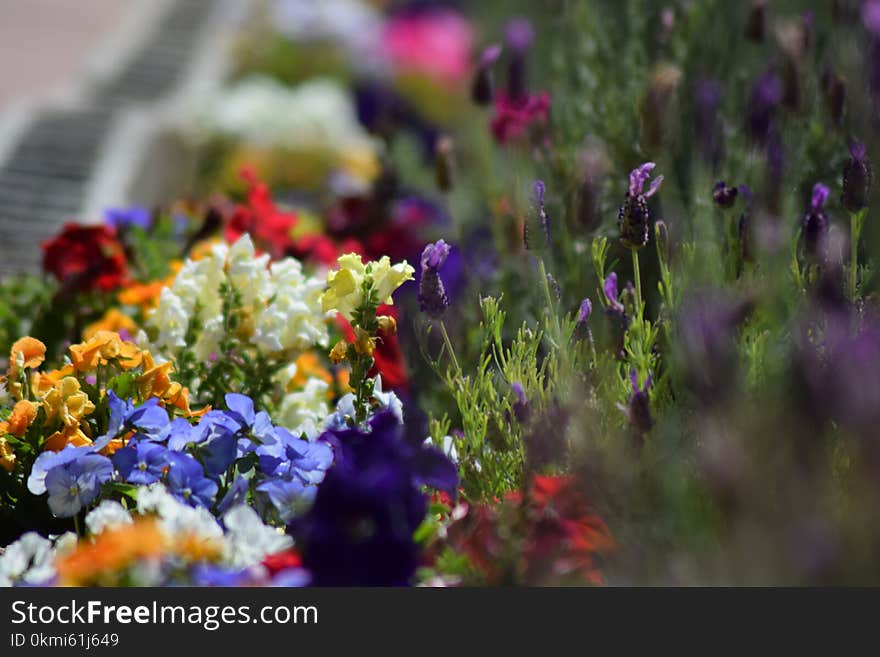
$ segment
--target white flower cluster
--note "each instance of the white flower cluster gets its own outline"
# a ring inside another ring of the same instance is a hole
[[[314,78],[291,89],[265,76],[251,76],[226,89],[197,121],[201,128],[211,133],[220,133],[260,147],[282,147],[297,151],[328,151],[344,158],[356,152],[369,156],[377,156],[380,143],[368,134],[358,121],[351,94],[336,81],[326,78]]]
[[[223,304],[221,287],[224,283],[236,292],[242,302],[236,313],[239,321],[236,337],[258,349],[263,355],[304,350],[316,345],[327,345],[328,335],[325,315],[321,308],[320,298],[325,285],[321,279],[305,275],[300,262],[292,258],[286,258],[269,264],[269,256],[265,254],[257,257],[250,236],[245,234],[232,246],[215,244],[209,257],[185,262],[171,286],[162,291],[159,305],[147,320],[147,328],[156,336],[150,345],[159,353],[175,356],[185,347],[190,348],[198,359],[205,360],[217,355],[224,332]],[[187,344],[186,335],[191,322],[196,328],[197,337],[193,344]]]
[[[0,587],[9,587],[17,584],[38,585],[51,580],[55,575],[54,561],[57,554],[68,550],[75,546],[76,538],[72,532],[68,532],[53,540],[44,537],[35,532],[28,532],[4,549],[0,555]]]
[[[222,524],[204,507],[191,507],[179,501],[161,483],[138,488],[136,513],[142,515],[151,514],[156,516],[163,532],[169,536],[186,536],[220,545],[223,566],[237,569],[258,568],[265,557],[289,549],[293,543],[291,537],[274,528],[264,524],[255,510],[245,505],[234,506],[223,515]],[[30,531],[0,552],[0,588],[18,584],[39,585],[52,581],[56,573],[54,564],[57,556],[75,548],[77,541],[75,534],[69,532],[52,540]],[[93,537],[106,530],[133,522],[132,514],[116,501],[105,500],[86,515],[85,523]],[[159,583],[160,570],[148,568],[138,573],[138,580],[147,583]]]
[[[271,6],[272,27],[275,31],[296,42],[309,43],[316,41],[334,42],[345,50],[352,65],[359,70],[374,70],[379,63],[383,25],[383,17],[374,7],[360,0],[288,0],[275,0]]]

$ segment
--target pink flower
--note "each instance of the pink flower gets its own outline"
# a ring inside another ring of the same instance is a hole
[[[383,38],[383,48],[394,69],[401,72],[411,72],[423,74],[447,84],[456,84],[469,76],[473,39],[473,30],[469,22],[458,13],[446,9],[399,15],[389,20],[385,27]]]
[[[496,99],[496,112],[491,122],[491,128],[494,138],[501,144],[506,144],[521,138],[534,126],[543,129],[547,122],[551,103],[549,94],[542,92],[529,96],[523,103],[513,103],[505,92],[498,92]]]

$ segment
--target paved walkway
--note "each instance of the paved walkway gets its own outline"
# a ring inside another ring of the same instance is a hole
[[[80,215],[94,213],[109,185],[103,179],[125,184],[123,169],[133,178],[135,161],[148,146],[143,125],[162,121],[159,106],[177,90],[206,37],[206,28],[220,0],[0,0],[0,199],[0,275],[40,269],[40,243],[55,233],[64,221],[97,219]],[[134,115],[140,116],[141,141],[120,136],[120,127]]]

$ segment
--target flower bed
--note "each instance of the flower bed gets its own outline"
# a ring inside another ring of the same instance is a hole
[[[876,581],[880,336],[873,269],[878,236],[868,214],[875,195],[870,155],[876,148],[878,2],[838,3],[815,13],[771,9],[764,3],[559,2],[559,11],[516,18],[484,6],[468,16],[447,7],[378,10],[351,0],[317,3],[278,0],[243,30],[231,87],[192,124],[201,167],[191,197],[152,208],[109,209],[102,224],[70,223],[42,247],[45,274],[0,282],[0,348],[7,354],[0,421],[0,583],[16,585],[307,585],[863,584]]]

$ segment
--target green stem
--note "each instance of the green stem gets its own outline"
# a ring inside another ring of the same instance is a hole
[[[561,333],[562,331],[558,316],[555,309],[550,289],[548,277],[543,259],[539,257],[538,262],[540,275],[542,279],[542,286],[548,311],[552,317],[553,323],[554,334],[551,339],[552,344],[557,347],[561,342]]]
[[[858,267],[857,259],[858,257],[858,245],[860,229],[859,222],[859,213],[850,213],[851,233],[851,249],[850,268],[849,291],[852,302],[855,302],[857,289]]]
[[[636,308],[637,317],[641,320],[643,312],[642,303],[642,294],[639,263],[638,252],[635,248],[631,250],[632,256],[635,284]]]
[[[445,324],[441,319],[440,324],[441,333],[446,347],[452,360],[457,376],[461,375],[462,371],[460,367],[446,329]]]
[[[79,513],[73,515],[74,526],[77,537],[81,537],[83,535],[81,529],[79,518]]]

